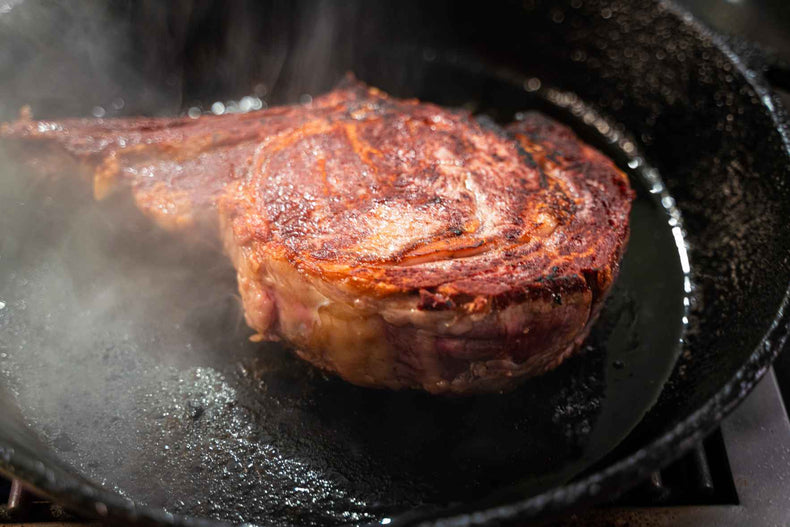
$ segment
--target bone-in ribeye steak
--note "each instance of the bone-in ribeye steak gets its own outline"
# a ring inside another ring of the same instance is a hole
[[[399,100],[349,79],[338,88],[306,105],[279,107],[251,113],[204,117],[42,121],[22,120],[2,127],[2,136],[48,170],[62,170],[64,158],[89,169],[97,198],[116,188],[129,188],[140,210],[170,230],[219,224],[224,245],[236,268],[247,321],[261,339],[284,339],[306,360],[357,385],[459,393],[495,391],[512,387],[520,380],[550,370],[581,346],[616,275],[627,238],[632,191],[627,178],[608,158],[579,140],[568,128],[535,112],[504,129],[476,121],[471,115],[412,100]]]

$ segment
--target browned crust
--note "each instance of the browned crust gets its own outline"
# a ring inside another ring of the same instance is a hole
[[[436,393],[469,393],[510,389],[523,379],[550,370],[579,348],[616,276],[627,238],[632,193],[627,178],[609,159],[580,141],[566,126],[532,112],[506,130],[481,126],[468,115],[413,101],[396,101],[372,90],[351,110],[355,118],[320,121],[284,134],[257,151],[246,178],[231,185],[219,204],[230,252],[240,254],[240,280],[245,284],[249,324],[263,334],[283,335],[297,346],[301,357],[358,385],[396,388],[420,388]],[[293,305],[286,313],[271,277],[301,273],[300,283],[317,284],[334,315],[321,316],[313,332],[293,331]],[[346,336],[359,328],[377,328],[372,335],[386,334],[383,339],[367,335],[348,341]],[[365,307],[373,301],[375,314]],[[259,300],[274,289],[274,296]]]
[[[627,237],[631,192],[626,176],[606,157],[578,140],[570,129],[535,112],[503,131],[481,126],[470,115],[411,100],[394,100],[375,89],[349,79],[344,87],[317,98],[311,105],[282,107],[254,113],[201,118],[35,121],[23,120],[0,127],[0,136],[20,142],[37,154],[49,152],[53,158],[69,156],[90,169],[97,198],[119,185],[130,186],[141,209],[171,230],[190,226],[203,214],[213,215],[219,198],[227,215],[250,224],[236,226],[240,236],[256,240],[260,251],[282,253],[296,268],[324,279],[346,281],[365,294],[385,295],[422,290],[430,310],[458,302],[474,309],[481,300],[510,302],[541,295],[559,295],[587,285],[598,295],[611,283]],[[61,170],[61,162],[37,164],[51,172]],[[399,242],[393,251],[386,247],[394,238]]]
[[[398,100],[350,79],[344,86],[305,105],[284,107],[241,115],[202,118],[38,121],[26,119],[0,127],[0,136],[29,153],[39,169],[56,174],[68,158],[92,178],[98,199],[118,187],[129,187],[140,209],[169,230],[183,230],[219,217],[223,240],[237,270],[248,323],[262,338],[284,338],[298,348],[300,357],[364,386],[417,387],[434,392],[466,393],[511,388],[519,379],[552,369],[580,346],[616,276],[627,239],[632,192],[626,176],[605,156],[580,141],[569,128],[535,112],[504,129],[478,123],[471,115],[412,100]]]
[[[356,289],[360,294],[382,296],[420,292],[422,309],[487,309],[540,296],[555,298],[589,288],[596,299],[606,291],[614,278],[627,236],[632,193],[626,176],[606,157],[583,143],[565,126],[533,112],[504,132],[486,129],[465,113],[453,113],[430,104],[390,99],[376,91],[371,91],[346,111],[353,119],[321,120],[278,137],[257,151],[246,179],[231,187],[221,206],[241,244],[249,243],[260,260],[277,253],[303,272]]]

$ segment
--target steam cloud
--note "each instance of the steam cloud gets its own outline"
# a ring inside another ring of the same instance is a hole
[[[253,493],[264,501],[246,504],[254,510],[245,519],[268,515],[284,501],[312,504],[335,521],[364,520],[363,503],[346,494],[326,476],[290,457],[261,435],[255,417],[242,407],[228,376],[246,375],[252,358],[267,352],[296,371],[305,371],[274,345],[270,350],[248,343],[231,266],[215,245],[184,240],[155,228],[122,194],[98,205],[91,199],[89,185],[72,174],[44,181],[1,156],[0,161],[0,208],[3,236],[0,240],[0,387],[0,404],[22,407],[25,425],[38,432],[59,457],[99,483],[148,504],[167,507],[172,511],[228,517],[240,505],[220,499],[249,499]],[[29,104],[36,119],[75,116],[174,115],[254,93],[273,102],[293,102],[301,96],[331,87],[350,62],[351,44],[337,29],[336,18],[354,16],[349,8],[332,9],[330,2],[318,2],[294,16],[288,2],[209,3],[185,0],[173,2],[0,2],[0,121],[16,119],[21,107]],[[214,493],[219,501],[200,499]]]

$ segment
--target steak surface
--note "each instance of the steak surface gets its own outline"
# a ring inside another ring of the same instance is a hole
[[[436,393],[464,393],[503,390],[554,367],[581,346],[615,278],[627,238],[632,193],[627,178],[607,157],[580,141],[570,129],[536,112],[504,128],[476,120],[472,115],[413,100],[399,100],[349,78],[340,87],[306,105],[280,107],[246,114],[178,118],[39,121],[25,119],[3,126],[0,135],[42,171],[54,175],[75,169],[91,178],[97,199],[116,189],[130,189],[139,209],[170,230],[219,231],[226,251],[235,266],[246,318],[257,339],[283,339],[292,345],[300,357],[357,385],[393,388],[419,388]]]

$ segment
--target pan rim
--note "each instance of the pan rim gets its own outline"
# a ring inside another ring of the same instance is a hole
[[[394,516],[391,525],[421,521],[425,525],[452,525],[456,526],[479,525],[562,512],[591,505],[638,482],[649,474],[679,457],[707,434],[748,395],[767,370],[784,345],[790,330],[790,281],[771,325],[743,365],[705,404],[681,420],[673,427],[640,449],[603,469],[582,479],[522,500],[468,513],[450,513],[446,510],[439,516],[406,519]],[[113,492],[99,488],[73,474],[59,481],[54,475],[53,466],[17,450],[8,442],[0,439],[0,473],[20,478],[48,496],[80,512],[102,520],[116,519],[120,521],[175,525],[187,527],[218,527],[232,524],[227,522],[170,514],[161,509],[137,504]],[[655,3],[670,12],[702,39],[708,40],[726,56],[736,71],[755,92],[781,138],[786,164],[790,166],[790,137],[787,130],[785,110],[766,86],[761,75],[748,67],[720,35],[706,26],[686,9],[677,5],[671,0],[660,0]]]

